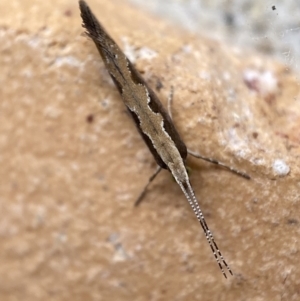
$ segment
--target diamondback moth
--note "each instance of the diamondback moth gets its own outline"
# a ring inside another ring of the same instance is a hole
[[[211,249],[222,273],[227,279],[226,270],[232,275],[233,274],[229,266],[224,259],[217,245],[211,232],[208,227],[193,190],[191,186],[185,164],[188,153],[193,156],[197,157],[215,164],[219,164],[244,177],[249,179],[249,176],[223,164],[213,159],[205,157],[189,151],[176,129],[169,114],[165,110],[160,101],[154,92],[146,83],[140,74],[115,42],[109,35],[100,23],[84,0],[80,0],[79,5],[83,22],[83,26],[86,30],[87,36],[91,38],[95,44],[111,77],[136,125],[139,132],[152,154],[158,165],[156,172],[152,175],[138,200],[136,204],[140,202],[145,192],[147,187],[162,169],[169,170],[180,187],[184,194],[199,222],[204,232]]]

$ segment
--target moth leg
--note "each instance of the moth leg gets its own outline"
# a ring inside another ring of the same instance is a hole
[[[167,110],[168,108],[168,113],[171,118],[171,120],[173,119],[172,116],[172,106],[173,102],[174,88],[175,87],[171,86],[170,95],[169,93],[168,101]]]
[[[196,158],[198,158],[214,164],[221,166],[234,173],[247,179],[251,179],[249,175],[232,167],[220,162],[215,159],[202,156],[202,155],[192,151],[188,149],[188,154]]]
[[[148,182],[145,186],[141,193],[137,199],[134,205],[134,206],[138,206],[140,204],[144,197],[147,191],[147,189],[150,184],[156,177],[158,175],[162,169],[159,165],[153,175],[149,178]]]

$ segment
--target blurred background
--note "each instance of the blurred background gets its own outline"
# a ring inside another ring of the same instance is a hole
[[[255,49],[268,55],[274,56],[299,73],[300,49],[300,2],[292,0],[281,1],[277,0],[272,1],[250,0],[152,0],[145,1],[140,0],[128,0],[131,2],[138,5],[144,9],[168,19],[195,33],[200,33],[221,40],[226,40],[228,43],[249,49]]]

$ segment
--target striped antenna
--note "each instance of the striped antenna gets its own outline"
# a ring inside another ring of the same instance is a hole
[[[227,271],[232,275],[233,275],[232,271],[229,266],[224,259],[217,245],[211,232],[208,227],[201,209],[200,208],[198,202],[196,198],[193,190],[188,180],[185,182],[181,182],[177,181],[177,182],[185,195],[189,203],[199,222],[205,234],[207,240],[213,253],[218,265],[222,272],[225,278],[227,278],[227,275],[223,267],[225,266]]]

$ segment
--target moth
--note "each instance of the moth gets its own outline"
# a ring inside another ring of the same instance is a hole
[[[162,169],[166,169],[171,173],[183,192],[203,230],[216,260],[225,278],[227,279],[226,270],[232,275],[232,271],[224,259],[217,245],[211,232],[208,227],[191,185],[185,164],[188,153],[196,157],[203,159],[212,163],[221,165],[246,178],[249,178],[249,176],[221,163],[216,160],[199,155],[188,150],[175,127],[170,116],[164,108],[155,93],[146,83],[140,74],[115,42],[109,35],[97,19],[85,1],[80,0],[79,5],[83,22],[83,26],[86,30],[87,36],[91,38],[95,44],[112,79],[137,127],[138,131],[148,147],[158,165],[156,172],[150,178],[146,186],[137,201],[136,205],[140,202],[143,197],[147,187],[159,173]]]

